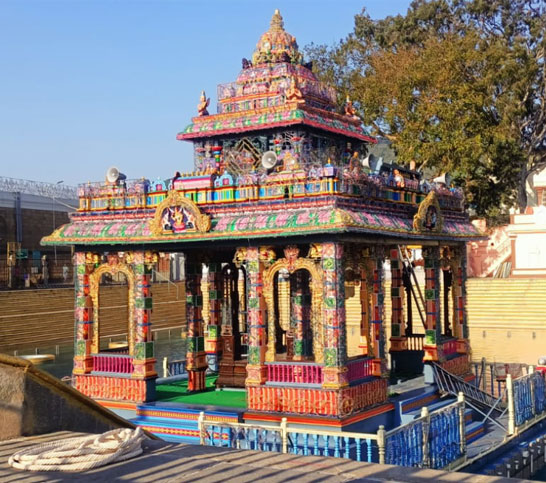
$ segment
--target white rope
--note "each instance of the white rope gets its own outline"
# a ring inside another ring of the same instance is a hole
[[[115,429],[99,435],[92,435],[39,444],[20,451],[11,456],[7,462],[14,468],[32,471],[83,471],[128,459],[140,455],[143,451],[141,443],[146,437],[139,426],[136,430],[126,429]]]

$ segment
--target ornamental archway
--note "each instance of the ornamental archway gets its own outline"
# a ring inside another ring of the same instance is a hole
[[[128,288],[128,314],[127,318],[129,355],[134,356],[135,333],[134,318],[134,272],[129,266],[123,263],[110,264],[108,263],[103,263],[96,268],[89,276],[90,294],[93,305],[93,331],[91,352],[97,355],[100,351],[100,337],[99,294],[101,277],[106,274],[114,275],[121,273],[126,277]]]
[[[286,272],[291,275],[299,270],[306,270],[310,275],[311,307],[310,322],[312,333],[312,344],[314,359],[316,363],[323,363],[323,338],[322,315],[322,274],[317,264],[314,260],[306,258],[299,258],[295,260],[283,258],[279,260],[272,265],[265,271],[263,276],[264,284],[264,296],[266,303],[268,318],[268,330],[267,349],[265,359],[269,362],[275,361],[276,349],[276,339],[275,278],[281,270]]]

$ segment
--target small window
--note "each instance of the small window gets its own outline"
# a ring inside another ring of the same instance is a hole
[[[540,195],[541,201],[541,205],[542,205],[546,206],[546,189],[542,189],[540,193],[541,197]]]

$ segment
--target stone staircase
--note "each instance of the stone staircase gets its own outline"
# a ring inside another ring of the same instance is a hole
[[[422,408],[426,406],[430,412],[436,411],[457,401],[452,397],[441,397],[435,384],[416,390],[412,393],[407,394],[404,399],[395,403],[395,408],[398,424],[406,424],[420,416]],[[467,445],[486,434],[486,423],[477,419],[475,412],[467,406],[465,410],[466,436]]]
[[[506,279],[474,278],[467,281],[467,304],[469,333],[472,349],[472,360],[479,361],[484,356],[488,362],[514,363],[518,362],[536,365],[539,357],[546,354],[546,279],[535,279],[513,278]]]
[[[0,291],[0,353],[42,346],[72,343],[74,335],[74,288],[57,288],[51,289]],[[185,313],[186,305],[184,284],[180,283],[176,286],[165,283],[155,283],[152,288],[154,298],[153,319],[152,317],[153,329],[182,327],[185,322]],[[127,332],[125,320],[127,316],[127,286],[107,286],[101,288],[100,297],[101,308],[100,312],[101,328],[101,337],[121,337]]]

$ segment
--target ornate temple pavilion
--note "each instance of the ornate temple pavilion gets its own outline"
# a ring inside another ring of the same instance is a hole
[[[366,133],[350,102],[338,111],[335,91],[321,83],[302,59],[295,38],[284,30],[282,17],[277,10],[250,60],[245,59],[236,82],[219,86],[217,114],[208,114],[209,101],[202,92],[197,115],[176,138],[194,143],[194,171],[151,182],[145,179],[131,181],[112,176],[105,182],[80,185],[78,210],[67,223],[42,241],[44,245],[72,245],[75,251],[76,295],[75,386],[86,395],[103,400],[153,401],[156,373],[151,329],[153,304],[150,281],[159,253],[184,253],[187,302],[187,366],[191,391],[204,390],[206,371],[218,373],[217,385],[247,387],[247,410],[346,418],[387,401],[385,325],[391,324],[390,352],[399,363],[409,354],[424,350],[425,361],[438,361],[455,373],[466,374],[469,366],[465,308],[465,243],[480,236],[465,214],[462,191],[439,183],[426,183],[416,171],[397,166],[368,166],[367,146],[376,141]],[[113,358],[100,344],[99,295],[103,275],[122,273],[129,286],[128,351]],[[409,245],[422,247],[426,286],[422,295],[424,335],[416,348],[410,297],[418,298],[410,279]],[[355,300],[360,333],[358,338],[347,337],[347,298]],[[391,292],[384,293],[383,265],[390,259]],[[391,297],[392,315],[389,321],[384,320],[384,297]],[[450,311],[440,324],[443,303],[450,299]],[[440,286],[440,278],[448,272],[450,282]]]

